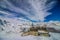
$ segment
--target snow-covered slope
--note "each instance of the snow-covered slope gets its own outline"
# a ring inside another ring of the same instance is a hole
[[[22,29],[26,27],[28,28],[29,27],[31,22],[27,21],[23,20],[25,19],[21,19],[9,18],[2,18],[4,17],[0,18],[0,31],[9,32],[19,33],[21,30]],[[21,28],[21,29],[20,30],[20,28]]]
[[[39,36],[33,36],[29,35],[31,36],[26,36],[22,37],[21,34],[22,29],[23,31],[23,28],[27,28],[28,31],[29,26],[30,28],[32,23],[29,21],[24,21],[26,20],[19,18],[21,19],[17,19],[13,18],[15,19],[11,18],[0,18],[0,40],[59,40],[60,36],[59,37],[60,33],[50,33],[51,37],[47,37]],[[40,24],[40,26],[47,25],[47,27],[52,27],[58,29],[60,29],[60,26],[58,25],[60,22],[41,22],[39,23],[33,23],[34,26],[35,24],[35,26]],[[26,30],[25,29],[25,31],[26,31]]]

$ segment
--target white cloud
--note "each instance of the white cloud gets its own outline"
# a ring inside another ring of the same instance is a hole
[[[58,21],[50,20],[49,23],[60,23],[60,21]]]
[[[33,8],[31,9],[33,10],[35,11],[33,11],[35,15],[29,18],[33,18],[31,19],[35,20],[33,19],[43,21],[45,20],[45,16],[46,17],[52,13],[46,12],[49,10],[53,7],[53,4],[55,4],[55,1],[52,1],[48,4],[45,3],[49,0],[29,0],[29,2]]]
[[[8,13],[10,12],[0,11],[0,14],[12,15],[13,14]]]
[[[6,0],[4,0],[8,6],[8,10],[9,8],[12,12],[13,11],[18,13],[16,14],[21,13],[25,15],[29,15],[29,13],[22,9],[14,6],[13,4]]]
[[[38,21],[40,20],[40,21],[44,21],[46,19],[47,16],[51,15],[52,13],[48,12],[48,10],[50,10],[51,8],[53,8],[54,5],[55,5],[56,1],[52,1],[47,4],[46,3],[48,0],[28,0],[28,1],[26,0],[28,4],[30,4],[30,6],[27,5],[27,4],[23,4],[23,3],[21,3],[23,6],[22,6],[24,9],[21,8],[21,7],[16,7],[16,6],[14,6],[15,5],[8,1],[8,0],[4,0],[4,2],[6,2],[6,5],[8,5],[8,9],[15,12],[17,12],[17,15],[18,13],[21,13],[27,16],[26,17],[28,17],[29,19],[31,19],[31,20],[37,20]],[[28,6],[27,8],[26,6]],[[27,9],[28,11],[26,11]],[[33,15],[31,15],[32,13]],[[29,7],[30,7],[30,10]],[[17,4],[17,5],[19,5]],[[25,3],[25,2],[24,3]],[[21,6],[21,5],[20,5]],[[25,10],[24,10],[25,9]]]

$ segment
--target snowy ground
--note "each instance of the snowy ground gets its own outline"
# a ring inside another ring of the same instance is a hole
[[[30,36],[32,35],[28,36],[20,36],[20,34],[14,33],[7,33],[7,34],[3,32],[1,32],[0,35],[0,40],[60,40],[60,33],[50,33],[51,37],[38,36]]]

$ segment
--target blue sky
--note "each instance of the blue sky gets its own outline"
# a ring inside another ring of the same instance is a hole
[[[44,21],[48,21],[51,20],[56,21],[60,21],[60,0],[59,0],[55,7],[50,10],[51,13],[52,11],[52,14],[45,18],[48,19]]]
[[[37,20],[36,21],[34,16],[35,14],[34,14],[35,12],[33,12],[34,10],[32,10],[32,7],[30,7],[30,5],[28,4],[27,1],[24,2],[23,0],[23,3],[21,2],[20,3],[17,3],[17,2],[14,3],[15,2],[9,1],[13,3],[14,6],[11,5],[9,6],[9,2],[6,1],[7,3],[5,3],[5,1],[2,2],[2,3],[0,3],[0,11],[2,11],[2,12],[0,12],[0,16],[3,16],[3,17],[15,18],[16,17],[16,18],[23,18],[33,22],[36,22],[39,21],[39,20],[38,20],[39,18],[38,17],[36,17]],[[48,11],[52,13],[51,15],[50,14],[48,15],[44,18],[44,15],[42,15],[42,18],[40,14],[40,21],[41,19],[45,21],[50,21],[50,20],[53,20],[53,21],[60,21],[60,5],[59,4],[60,4],[60,0],[56,4],[52,9]],[[29,11],[25,9],[25,6],[27,8],[27,7],[30,8],[30,11]],[[6,4],[7,4],[7,7],[1,6],[1,5],[5,5],[6,6]],[[21,9],[17,8],[17,7],[20,7]],[[39,16],[39,13],[38,13],[38,16]],[[11,8],[10,6],[12,6]],[[14,6],[16,6],[15,8]],[[21,9],[23,9],[22,11]],[[21,10],[21,12],[19,10]],[[33,16],[33,18],[31,18]],[[43,10],[42,11],[44,12]],[[46,20],[43,19],[46,19]],[[17,5],[17,4],[19,4]],[[25,5],[25,4],[27,4]],[[28,11],[26,12],[26,11]],[[28,12],[30,12],[28,13]],[[33,15],[31,16],[31,15]],[[8,4],[7,3],[8,3]],[[27,5],[27,6],[26,6]],[[32,10],[32,11],[31,11]],[[37,14],[36,14],[37,15]]]

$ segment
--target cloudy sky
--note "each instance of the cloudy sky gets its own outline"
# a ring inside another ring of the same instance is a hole
[[[46,21],[50,21],[51,20],[56,21],[60,21],[60,17],[59,19],[60,15],[60,4],[59,6],[60,2],[59,0],[0,0],[0,19],[1,17],[12,18],[23,19],[28,20],[33,22]]]

